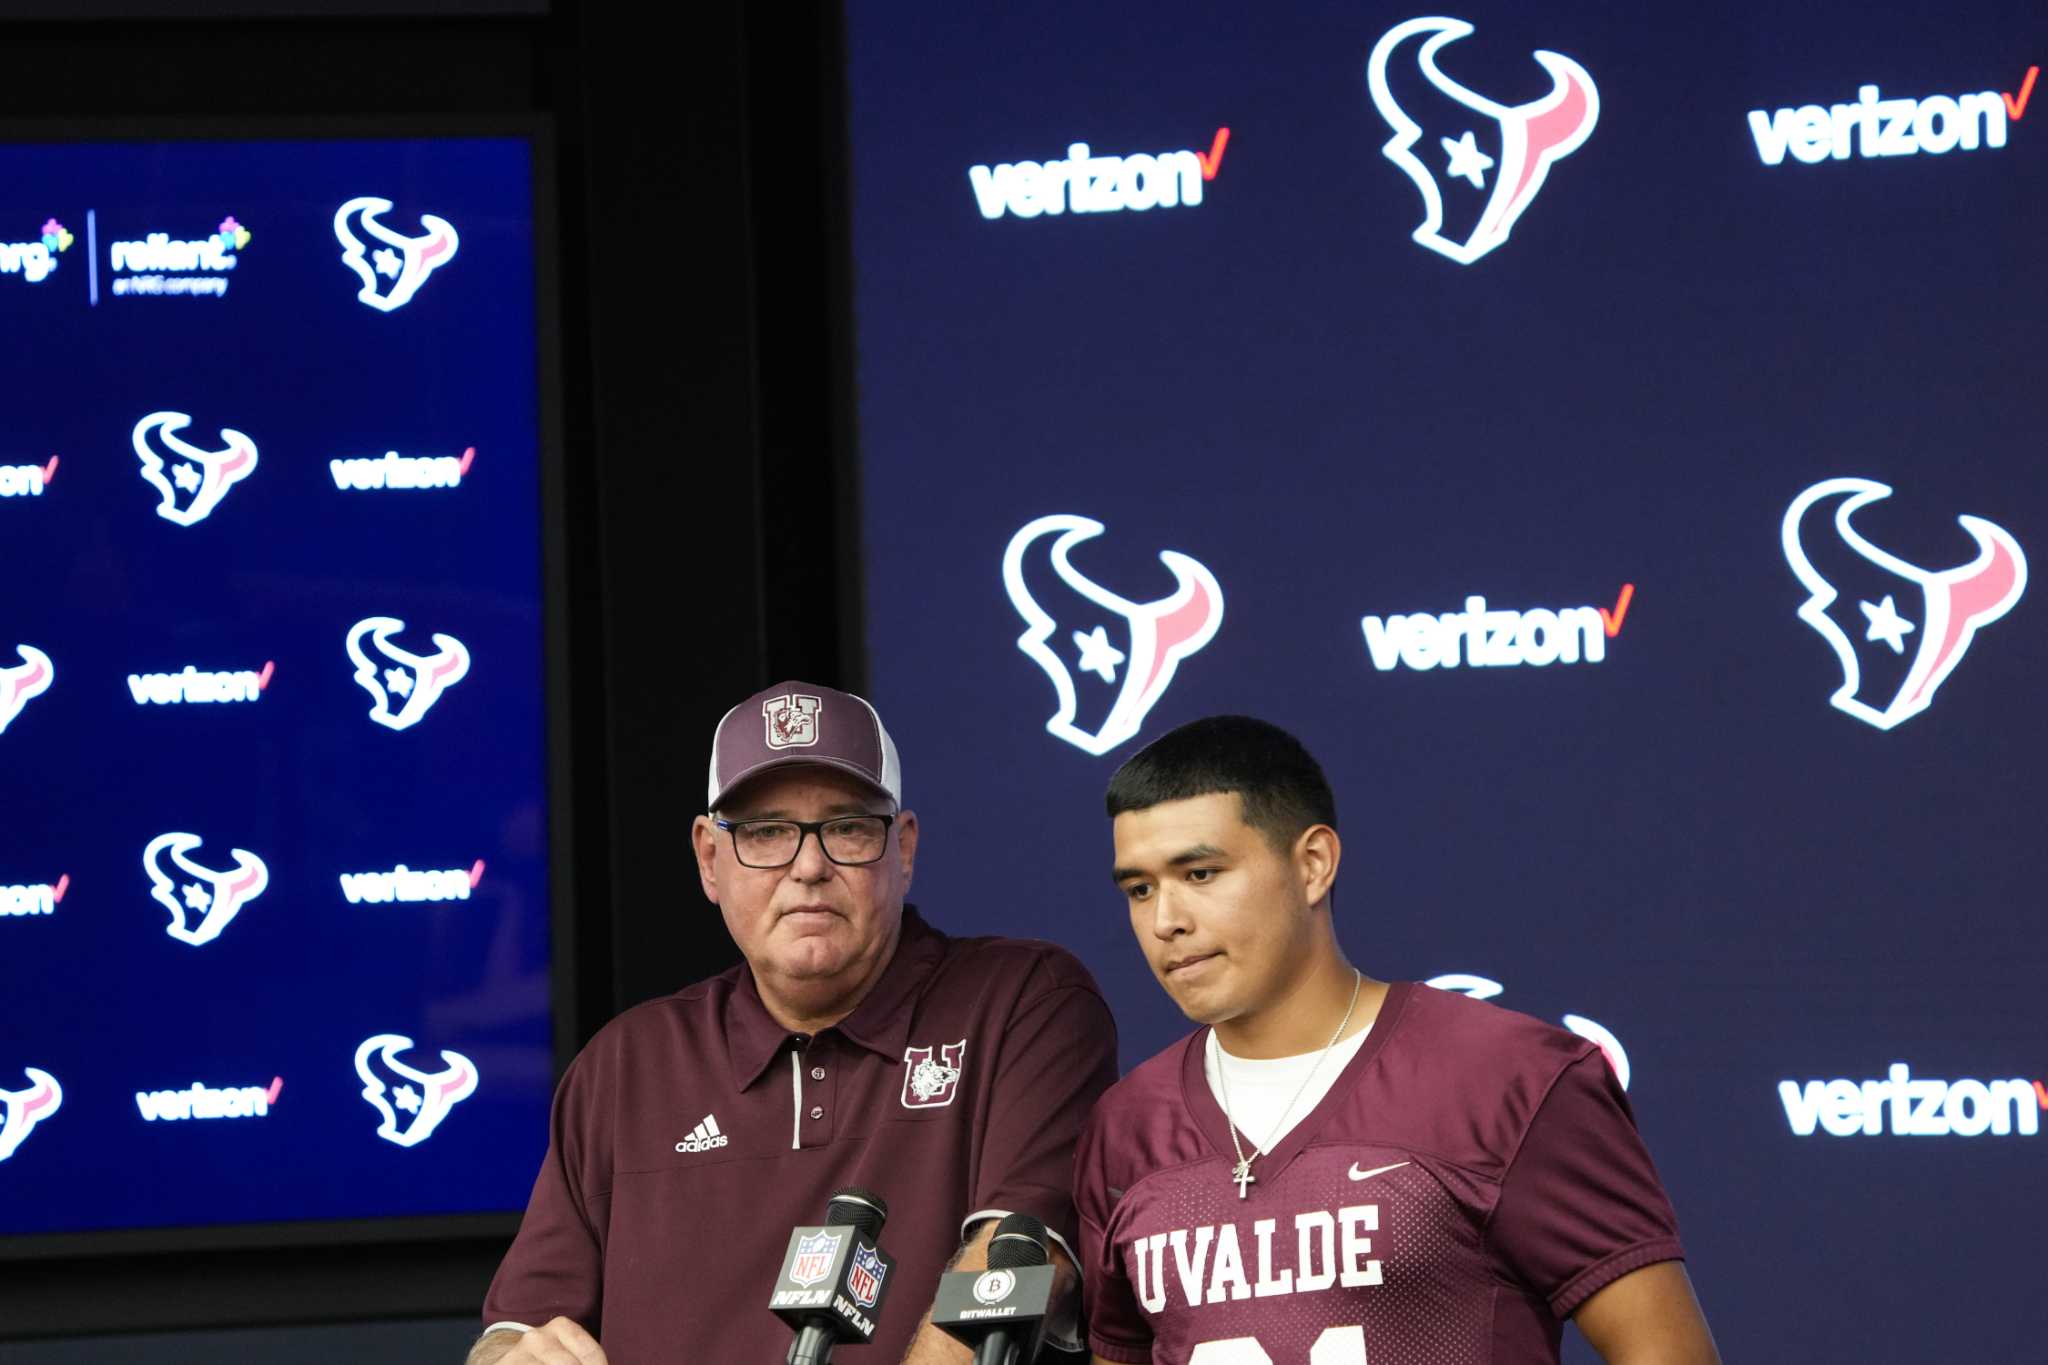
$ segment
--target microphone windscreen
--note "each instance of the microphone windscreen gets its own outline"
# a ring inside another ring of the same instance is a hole
[[[1048,1264],[1045,1226],[1041,1220],[1029,1214],[1012,1213],[999,1222],[990,1243],[987,1261],[989,1269],[1011,1269]]]
[[[876,1241],[888,1215],[887,1205],[881,1196],[857,1187],[847,1187],[835,1192],[826,1208],[825,1225],[851,1225],[870,1242]]]

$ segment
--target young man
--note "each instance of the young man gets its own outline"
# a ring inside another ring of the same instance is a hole
[[[1594,1044],[1521,1015],[1422,985],[1366,979],[1346,961],[1332,930],[1332,894],[1341,854],[1332,793],[1318,764],[1292,735],[1249,717],[1214,717],[1175,729],[1126,762],[1109,784],[1117,884],[1127,898],[1135,937],[1162,986],[1199,1029],[1114,1085],[1094,1111],[1076,1156],[1090,1343],[1097,1361],[1219,1365],[1516,1365],[1559,1360],[1562,1319],[1571,1317],[1607,1362],[1714,1365],[1719,1358],[1684,1271],[1674,1217],[1619,1088]]]

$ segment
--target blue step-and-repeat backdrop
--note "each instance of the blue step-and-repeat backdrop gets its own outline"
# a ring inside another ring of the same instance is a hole
[[[2048,219],[2048,21],[2039,7],[1478,5],[1443,14],[1356,4],[1074,4],[849,11],[865,628],[873,699],[894,730],[925,835],[916,899],[951,931],[1036,934],[1079,950],[1113,1000],[1128,1067],[1187,1029],[1145,968],[1111,879],[1104,782],[1146,740],[1201,714],[1248,711],[1300,733],[1332,774],[1347,852],[1334,903],[1346,950],[1371,974],[1434,981],[1573,1028],[1607,1049],[1677,1203],[1694,1277],[1729,1360],[1934,1361],[2048,1358],[2031,1318],[2048,1197],[2048,932],[2044,932],[2047,610],[2028,589],[2031,562],[2048,563],[2043,225]]]
[[[358,141],[86,142],[0,145],[0,374],[0,963],[0,1235],[518,1210],[545,1144],[552,1055],[533,148],[525,137]]]

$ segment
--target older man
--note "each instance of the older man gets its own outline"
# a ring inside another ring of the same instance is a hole
[[[792,1225],[819,1222],[831,1193],[850,1184],[882,1194],[892,1210],[884,1237],[899,1277],[865,1361],[966,1362],[967,1351],[918,1319],[948,1261],[976,1269],[995,1219],[1015,1210],[1044,1218],[1069,1262],[1077,1230],[1067,1191],[1074,1144],[1095,1098],[1115,1079],[1113,1019],[1085,968],[1051,944],[1000,938],[951,939],[905,905],[919,839],[916,814],[902,807],[898,755],[875,710],[860,697],[795,681],[763,691],[727,712],[714,733],[707,809],[691,829],[700,878],[746,960],[742,966],[622,1014],[597,1035],[565,1074],[554,1105],[550,1146],[518,1236],[491,1286],[471,1365],[638,1365],[660,1361],[767,1362],[786,1353],[791,1333],[765,1308]]]

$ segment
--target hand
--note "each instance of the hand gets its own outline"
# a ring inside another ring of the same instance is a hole
[[[488,1333],[472,1350],[466,1365],[609,1365],[606,1355],[598,1341],[574,1321],[565,1317],[556,1317],[541,1327],[522,1333],[503,1331]]]

